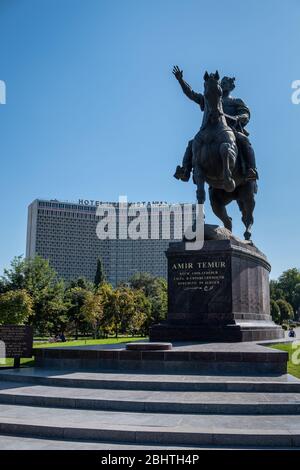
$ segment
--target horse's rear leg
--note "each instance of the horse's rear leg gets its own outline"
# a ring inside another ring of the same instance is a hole
[[[219,190],[211,188],[209,192],[211,205],[211,206],[214,213],[223,223],[225,228],[231,231],[232,231],[232,218],[228,216],[228,215],[225,204],[222,202],[222,198],[218,198],[218,192]]]
[[[240,209],[242,213],[242,222],[244,223],[246,230],[244,233],[244,237],[246,241],[251,239],[251,232],[252,226],[254,222],[253,214],[255,206],[255,201],[253,192],[247,193],[247,190],[244,189],[239,196],[239,198],[237,201]]]
[[[253,213],[255,205],[255,203],[254,199],[252,200],[246,200],[243,204],[242,216],[242,220],[246,228],[246,232],[245,230],[244,235],[245,240],[250,240],[251,238],[251,232],[252,226],[254,222]]]

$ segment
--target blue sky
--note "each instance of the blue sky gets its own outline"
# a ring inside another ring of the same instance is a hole
[[[171,73],[172,66],[177,63],[184,71],[184,78],[197,90],[202,91],[204,70],[219,71],[221,75],[234,75],[236,79],[235,95],[245,100],[253,114],[248,128],[256,154],[260,177],[253,233],[253,241],[269,258],[273,268],[271,277],[276,277],[285,269],[299,265],[299,206],[300,150],[299,131],[300,107],[291,103],[291,82],[300,78],[299,50],[300,28],[300,1],[254,0],[245,3],[240,0],[215,1],[189,0],[0,0],[0,79],[7,83],[7,105],[0,105],[0,194],[1,200],[0,273],[15,255],[25,253],[27,206],[35,198],[116,200],[120,194],[127,194],[130,200],[194,201],[194,185],[179,182],[172,177],[175,167],[180,162],[187,142],[199,129],[202,117],[198,107],[185,98]],[[234,202],[228,210],[234,218],[234,232],[241,237],[243,232],[239,213]],[[207,222],[218,223],[207,203],[206,208]]]

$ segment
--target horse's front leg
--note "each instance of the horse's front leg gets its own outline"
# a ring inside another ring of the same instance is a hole
[[[237,156],[237,148],[235,142],[225,142],[220,145],[220,154],[222,159],[223,165],[223,170],[224,190],[227,192],[233,192],[235,189],[235,182],[232,177],[230,166],[230,160],[235,161]]]
[[[193,181],[197,188],[196,190],[197,204],[204,204],[206,198],[205,189],[205,181],[200,164],[201,158],[201,153],[203,144],[195,138],[192,143],[192,150],[193,158],[192,162],[193,170]]]

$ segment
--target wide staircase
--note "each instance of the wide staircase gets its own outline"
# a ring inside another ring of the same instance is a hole
[[[291,448],[300,447],[300,381],[290,375],[248,376],[212,375],[185,375],[103,371],[67,371],[38,368],[0,370],[0,448],[25,448],[28,441],[28,448],[85,448],[128,449],[151,448],[155,449],[180,448],[241,448],[254,447]]]

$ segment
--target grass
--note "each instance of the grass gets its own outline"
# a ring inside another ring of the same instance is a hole
[[[288,369],[288,373],[298,378],[300,378],[300,349],[299,345],[296,351],[296,349],[292,349],[292,343],[284,344],[285,343],[281,343],[270,346],[272,347],[272,348],[288,352],[289,354]],[[296,364],[292,362],[292,354],[295,354],[296,359],[298,359],[299,364]]]
[[[34,358],[21,358],[21,366],[32,367],[34,366]],[[10,358],[8,360],[7,358],[4,364],[0,364],[0,370],[1,368],[2,367],[13,367],[14,359]]]
[[[104,339],[85,339],[67,341],[63,343],[59,342],[54,343],[46,342],[40,342],[33,345],[33,348],[47,348],[56,347],[79,346],[97,345],[114,344],[119,344],[148,339],[144,337],[128,337],[122,336],[118,338],[111,337]],[[34,366],[34,357],[30,358],[21,358],[21,366],[31,367]],[[0,364],[0,368],[3,367],[12,367],[14,360],[12,359],[6,359],[5,364]]]
[[[136,341],[145,339],[145,337],[125,337],[122,336],[118,338],[112,338],[112,337],[104,339],[88,339],[84,340],[84,339],[77,340],[67,341],[63,343],[59,342],[53,343],[46,342],[44,343],[40,342],[36,344],[34,344],[34,348],[56,347],[77,346],[98,345],[98,344],[102,345],[107,344],[118,344]]]

